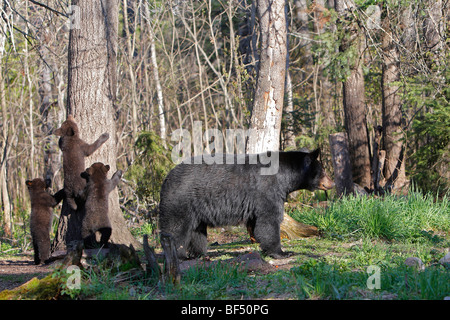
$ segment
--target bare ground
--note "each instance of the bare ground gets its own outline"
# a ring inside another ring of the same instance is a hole
[[[28,281],[34,277],[42,278],[52,271],[51,266],[41,265],[34,265],[33,257],[31,253],[27,254],[23,254],[16,256],[4,258],[0,258],[0,292],[6,289],[12,289]]]

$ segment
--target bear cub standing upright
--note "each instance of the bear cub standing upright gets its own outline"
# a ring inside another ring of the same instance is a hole
[[[190,160],[180,164],[170,171],[163,183],[160,196],[159,219],[161,231],[169,233],[173,236],[179,257],[183,259],[206,254],[207,250],[207,227],[217,227],[244,223],[260,244],[262,251],[274,258],[281,258],[287,254],[281,250],[280,235],[280,224],[283,220],[284,208],[284,203],[289,193],[301,189],[313,190],[318,189],[326,190],[332,188],[335,183],[326,175],[318,158],[320,149],[310,153],[298,151],[286,152],[278,152],[278,169],[275,174],[261,175],[261,169],[267,167],[260,158],[266,154],[254,155],[235,155],[233,164],[224,164],[228,162],[208,164]],[[250,159],[257,156],[261,161],[255,164]],[[223,155],[224,160],[234,155]],[[241,162],[245,158],[245,163]]]
[[[85,169],[85,162],[84,158],[89,156],[93,153],[105,142],[109,139],[109,133],[103,133],[94,143],[90,144],[87,143],[82,140],[79,135],[79,130],[74,118],[72,115],[68,115],[67,120],[62,123],[61,127],[55,130],[54,134],[61,137],[59,140],[59,146],[63,154],[64,189],[66,195],[66,199],[69,205],[73,210],[77,210],[77,205],[74,199],[78,199],[81,195],[87,182],[80,177],[80,175]]]
[[[87,181],[87,183],[84,191],[85,205],[85,214],[82,221],[82,226],[81,233],[85,246],[89,247],[93,245],[95,234],[98,230],[101,234],[101,244],[106,245],[112,233],[111,223],[108,217],[108,203],[109,193],[116,187],[120,180],[123,172],[120,170],[116,171],[110,180],[107,178],[107,174],[110,169],[110,165],[104,165],[103,163],[97,162],[80,174],[81,177]]]
[[[64,196],[64,190],[60,190],[52,196],[52,195],[45,191],[50,186],[51,180],[49,179],[44,180],[39,178],[35,179],[26,181],[30,196],[31,203],[30,230],[34,251],[34,261],[36,265],[46,262],[50,256],[50,233],[53,215],[53,208],[61,201]]]

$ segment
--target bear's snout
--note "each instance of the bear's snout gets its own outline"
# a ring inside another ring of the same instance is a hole
[[[318,189],[323,190],[327,190],[332,189],[335,185],[334,181],[330,179],[326,173],[325,174],[324,172],[319,181],[318,188]]]

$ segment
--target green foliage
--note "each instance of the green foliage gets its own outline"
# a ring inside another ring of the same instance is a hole
[[[412,132],[410,136],[410,142],[418,145],[417,152],[411,156],[409,168],[413,179],[417,186],[425,190],[438,191],[444,193],[450,190],[449,172],[450,166],[450,70],[447,66],[442,76],[445,77],[445,84],[440,90],[436,90],[434,83],[423,79],[424,75],[419,75],[409,84],[407,98],[412,105],[418,106],[419,111],[414,119],[412,126]]]
[[[150,132],[142,132],[137,139],[135,145],[135,150],[137,154],[136,160],[126,173],[126,178],[134,182],[136,195],[142,201],[149,205],[159,202],[159,194],[162,183],[165,177],[174,165],[170,157],[171,152],[170,148],[166,149],[162,140],[156,133],[148,131]]]

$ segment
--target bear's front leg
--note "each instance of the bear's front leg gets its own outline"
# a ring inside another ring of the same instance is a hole
[[[254,230],[254,234],[256,241],[260,243],[260,246],[263,253],[275,259],[279,259],[284,258],[290,255],[291,253],[283,252],[281,248],[280,233],[280,223],[275,219],[267,219],[257,218],[255,223]]]
[[[109,139],[109,134],[107,133],[103,133],[94,143],[90,144],[84,143],[84,145],[82,146],[84,153],[84,154],[86,157],[91,155],[104,143]]]

